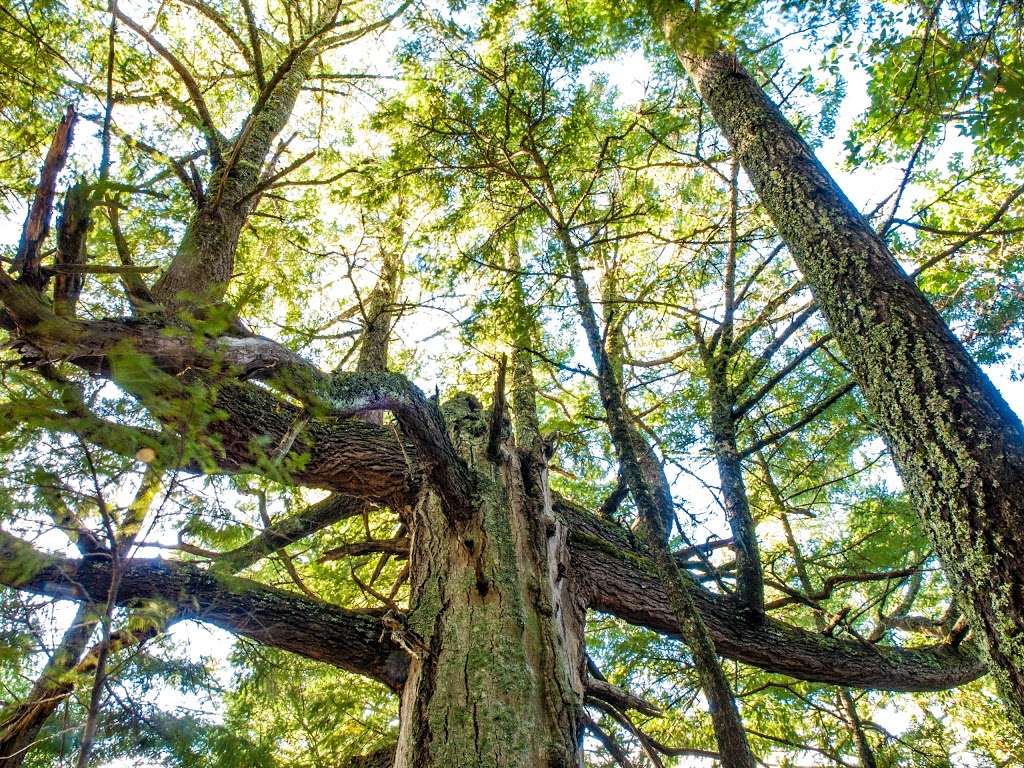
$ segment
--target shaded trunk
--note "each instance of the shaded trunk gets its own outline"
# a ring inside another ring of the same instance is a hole
[[[651,547],[655,569],[665,587],[669,605],[694,662],[701,688],[706,696],[722,764],[726,768],[753,768],[755,763],[732,690],[719,662],[715,646],[697,607],[696,596],[699,588],[690,576],[682,570],[669,548],[669,537],[676,516],[667,479],[654,451],[632,423],[627,413],[623,393],[604,345],[578,251],[565,228],[559,228],[559,235],[568,264],[577,300],[577,307],[592,356],[596,366],[599,395],[606,414],[610,437],[631,495],[638,509],[643,532]]]
[[[565,768],[581,765],[580,735],[583,687],[582,611],[568,592],[568,555],[564,529],[554,518],[542,466],[506,442],[500,457],[493,461],[486,456],[487,421],[475,399],[460,395],[446,406],[446,416],[458,448],[480,475],[479,512],[462,530],[454,530],[435,496],[426,494],[412,512],[411,605],[405,621],[393,620],[392,636],[408,649],[411,659],[401,701],[401,724],[395,766],[399,768],[438,766],[547,766]]]
[[[876,768],[877,764],[874,753],[867,738],[863,725],[856,708],[856,703],[851,693],[846,689],[840,689],[839,698],[857,749],[861,768]]]
[[[775,105],[730,53],[693,51],[687,38],[694,25],[693,12],[681,7],[660,15],[663,29],[742,164],[813,292],[877,420],[967,616],[982,639],[1018,725],[1024,724],[1024,426],[870,226],[849,201]]]

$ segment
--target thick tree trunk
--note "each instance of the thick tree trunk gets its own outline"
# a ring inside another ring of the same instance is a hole
[[[971,625],[983,638],[995,673],[1020,725],[1024,723],[1024,426],[899,264],[761,88],[728,52],[695,50],[689,33],[696,27],[692,11],[679,5],[659,16],[662,28],[736,154],[811,288],[873,411]]]
[[[456,530],[433,495],[426,495],[412,512],[411,606],[404,624],[393,629],[393,638],[404,644],[412,657],[401,700],[401,723],[395,768],[541,766],[567,768],[581,764],[580,735],[583,687],[582,612],[566,590],[568,561],[564,528],[555,520],[541,467],[524,454],[506,445],[494,460],[487,456],[487,422],[474,399],[461,395],[445,408],[449,425],[459,449],[480,475],[479,514],[461,530]]]

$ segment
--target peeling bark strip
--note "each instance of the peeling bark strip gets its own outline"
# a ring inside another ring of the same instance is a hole
[[[679,6],[659,12],[662,28],[747,173],[812,290],[875,415],[962,606],[983,643],[1018,724],[1024,728],[1024,427],[985,375],[789,123],[731,53],[695,49],[688,36],[695,27],[694,13]]]
[[[41,246],[48,235],[57,179],[64,166],[72,140],[77,114],[73,105],[69,105],[57,129],[44,161],[33,201],[29,209],[16,256],[12,268],[13,272],[20,272],[21,280],[39,291],[45,286],[46,278],[41,269]]]

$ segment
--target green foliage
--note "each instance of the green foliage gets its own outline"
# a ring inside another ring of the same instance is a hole
[[[672,545],[683,548],[728,537],[716,468],[721,414],[735,414],[733,437],[758,533],[773,619],[859,641],[917,645],[941,641],[956,619],[948,586],[857,391],[813,414],[851,376],[774,228],[706,112],[651,24],[646,2],[496,0],[410,7],[393,32],[324,52],[265,171],[267,181],[241,235],[226,302],[175,316],[160,332],[199,347],[215,336],[238,336],[237,318],[328,370],[355,366],[368,302],[388,253],[402,260],[388,365],[444,395],[463,389],[489,400],[500,355],[517,346],[529,350],[553,490],[594,510],[616,489],[618,472],[567,272],[566,248],[577,250],[626,394],[626,405],[663,460],[680,516]],[[981,364],[1016,364],[1024,331],[1020,3],[725,2],[702,3],[696,38],[726,40],[815,147],[834,154],[844,142],[850,178],[897,169],[893,189],[870,188],[873,220]],[[132,555],[178,557],[202,566],[321,498],[293,479],[311,463],[313,447],[300,441],[284,458],[269,435],[247,436],[248,463],[211,478],[227,451],[217,384],[237,383],[228,369],[170,375],[126,343],[108,357],[110,384],[59,358],[33,372],[4,364],[0,408],[0,518],[5,530],[73,556],[78,535],[55,501],[103,540],[127,529],[128,508],[152,464],[164,479]],[[112,268],[127,255],[139,266],[166,267],[197,210],[194,179],[208,191],[212,166],[186,83],[152,47],[120,25],[113,71],[112,176],[98,181],[109,16],[99,5],[0,2],[0,211],[9,219],[8,258],[56,121],[69,100],[83,113],[61,190],[82,177],[96,206],[88,241],[89,263]],[[335,766],[394,741],[398,700],[380,685],[281,651],[217,635],[215,656],[194,658],[166,639],[114,654],[95,763],[126,759],[170,766]],[[1020,741],[996,718],[993,688],[986,680],[933,696],[852,691],[879,766],[1005,765],[1024,761]],[[351,609],[376,612],[408,598],[404,558],[378,552],[330,560],[323,553],[348,545],[407,537],[396,510],[383,507],[330,525],[249,566],[242,575],[263,584]],[[713,751],[712,731],[685,646],[609,617],[590,615],[587,650],[610,681],[660,705],[663,715],[635,721],[662,744]],[[857,747],[837,689],[727,664],[756,753],[771,764],[856,764]],[[143,3],[133,10],[194,74],[215,122],[231,138],[260,91],[251,63],[195,3]],[[0,591],[0,700],[25,698],[62,628],[63,614],[7,589]],[[25,764],[51,767],[75,752],[91,676],[83,676]],[[279,62],[313,3],[253,3],[268,69]],[[117,275],[89,274],[78,312],[83,320],[125,316],[132,311]],[[732,549],[719,545],[685,565],[708,590],[733,589]],[[590,707],[595,722],[640,761],[641,743],[610,714]],[[228,27],[247,37],[243,3],[208,5]],[[116,627],[152,621],[153,605],[115,611]],[[609,515],[625,528],[636,523],[627,498]],[[609,756],[588,739],[588,765],[612,765]],[[372,19],[382,9],[362,3],[345,10]],[[624,62],[643,64],[634,84]]]

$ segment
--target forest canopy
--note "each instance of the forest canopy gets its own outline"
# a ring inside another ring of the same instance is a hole
[[[1019,1],[531,0],[109,0],[0,0],[0,749],[0,768],[24,766],[482,766],[999,766],[1024,764],[1024,169],[1024,8]]]

